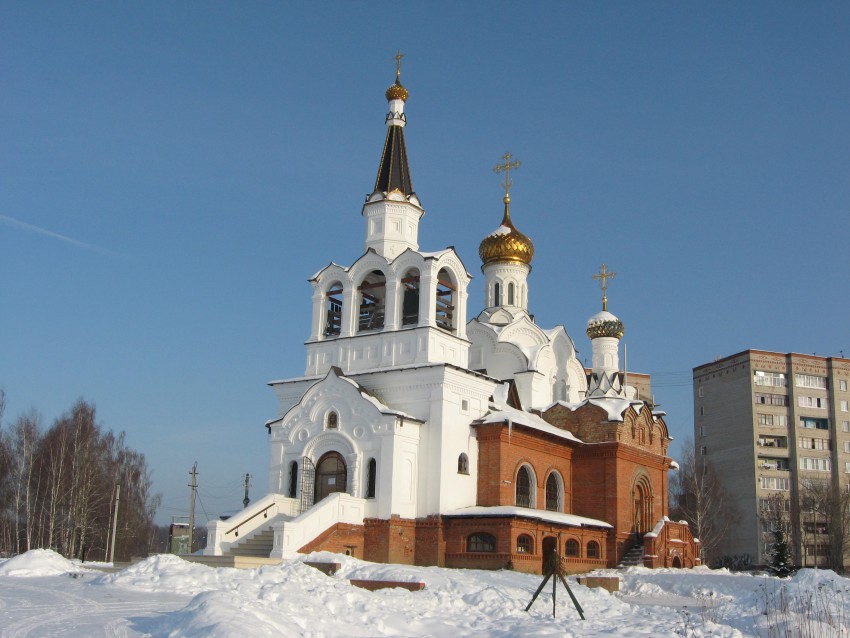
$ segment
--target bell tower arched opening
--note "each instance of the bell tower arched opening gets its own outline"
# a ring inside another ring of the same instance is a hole
[[[435,319],[438,327],[450,332],[456,332],[456,328],[457,286],[450,272],[445,267],[438,272],[437,280],[437,286],[435,302]]]
[[[380,270],[374,270],[366,276],[358,288],[359,305],[358,316],[358,332],[377,330],[384,328],[386,292],[386,278]]]

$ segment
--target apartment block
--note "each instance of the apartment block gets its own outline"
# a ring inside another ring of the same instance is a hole
[[[768,564],[767,547],[771,539],[764,511],[776,504],[775,494],[788,498],[781,506],[787,508],[791,523],[795,562],[800,565],[825,565],[830,548],[826,521],[809,506],[812,489],[829,487],[846,491],[850,482],[850,360],[843,358],[748,350],[693,368],[695,454],[709,462],[716,472],[736,514],[718,555],[734,556],[748,555],[752,564]],[[844,556],[844,565],[850,565],[850,557]]]

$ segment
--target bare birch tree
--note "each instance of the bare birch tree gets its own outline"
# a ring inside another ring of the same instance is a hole
[[[678,471],[673,475],[670,482],[671,501],[671,515],[674,519],[687,521],[693,534],[701,541],[701,557],[704,564],[710,564],[718,558],[716,552],[732,521],[731,505],[712,466],[704,458],[695,456],[693,440],[686,440],[683,445],[685,452]]]

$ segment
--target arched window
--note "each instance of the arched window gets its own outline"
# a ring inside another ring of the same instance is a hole
[[[496,539],[492,534],[486,533],[477,533],[469,536],[467,540],[467,552],[496,552]]]
[[[324,336],[338,336],[341,331],[342,319],[343,289],[342,284],[338,282],[334,282],[329,287],[325,296],[325,302],[326,314],[324,332]]]
[[[594,541],[590,541],[587,543],[586,554],[587,558],[600,558],[600,546],[598,542]]]
[[[375,498],[376,492],[377,464],[376,459],[370,458],[367,467],[366,498]]]
[[[288,497],[291,498],[295,498],[297,493],[298,469],[298,465],[297,461],[291,461],[289,469],[289,474]]]
[[[419,321],[420,276],[418,271],[412,269],[405,274],[401,281],[403,290],[402,309],[402,325],[417,325]]]
[[[533,473],[528,465],[523,465],[519,470],[516,477],[516,505],[522,507],[534,508],[534,491],[536,487]]]
[[[382,329],[384,326],[386,285],[386,279],[382,271],[374,270],[366,276],[358,288],[359,303],[358,332]]]
[[[501,306],[501,285],[497,281],[494,285],[494,291],[493,306]]]
[[[461,453],[458,458],[458,470],[457,470],[459,474],[469,474],[469,464],[467,455],[465,453]]]
[[[338,414],[333,411],[327,414],[326,427],[328,429],[338,429]]]
[[[516,553],[533,554],[533,540],[531,536],[526,534],[522,534],[517,537],[516,548]]]
[[[568,557],[579,557],[580,553],[580,546],[577,540],[573,539],[568,539],[565,544],[565,555]]]
[[[435,315],[436,323],[438,327],[451,332],[455,332],[456,292],[457,288],[448,270],[444,268],[439,271],[437,278],[437,287],[435,303]]]
[[[558,512],[562,511],[563,507],[563,485],[559,474],[553,471],[549,475],[546,482],[546,510]]]
[[[514,283],[508,283],[508,305],[511,306],[515,305],[515,287]]]

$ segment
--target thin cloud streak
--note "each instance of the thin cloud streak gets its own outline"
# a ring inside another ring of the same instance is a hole
[[[95,252],[102,254],[116,257],[120,257],[120,255],[108,249],[81,241],[34,225],[29,224],[5,215],[0,214],[0,221],[11,227],[43,235]]]

